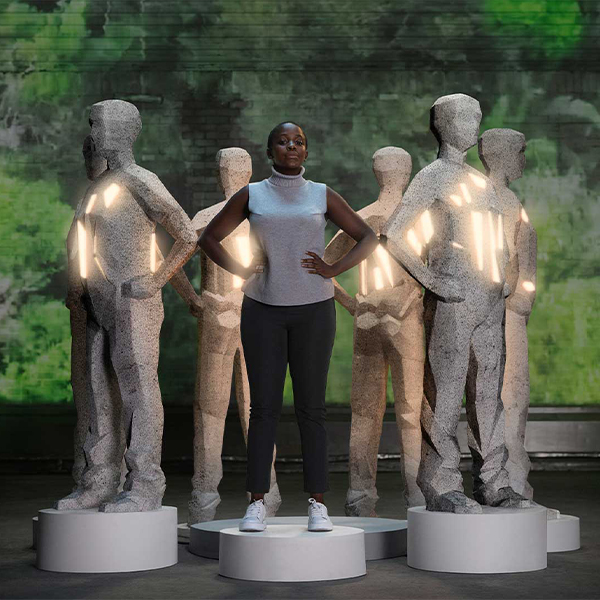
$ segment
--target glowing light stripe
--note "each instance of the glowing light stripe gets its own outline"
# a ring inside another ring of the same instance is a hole
[[[524,208],[522,208],[521,211],[521,218],[524,222],[528,223],[529,222],[529,218]]]
[[[462,206],[462,199],[460,196],[453,194],[454,195],[450,195],[451,200],[458,206]]]
[[[251,264],[252,260],[249,235],[239,235],[235,237],[235,241],[237,248],[238,255],[242,264],[247,267]],[[233,287],[236,289],[242,287],[244,279],[236,275],[232,275]]]
[[[499,249],[499,250],[503,250],[503,243],[504,239],[503,230],[503,221],[502,216],[500,213],[498,216],[498,220],[497,245]]]
[[[86,233],[85,228],[81,221],[77,220],[77,225],[78,241],[79,255],[80,275],[83,279],[87,278],[86,255]]]
[[[104,271],[97,257],[95,255],[94,259],[97,266],[104,278],[106,279],[106,276]]]
[[[483,269],[483,251],[482,228],[482,223],[483,221],[481,213],[474,211],[471,214],[474,233],[475,246],[477,259],[477,265],[479,270],[482,271]]]
[[[464,247],[462,245],[455,241],[452,241],[451,244],[454,247],[460,249],[464,249]]]
[[[491,212],[488,211],[488,225],[489,233],[490,245],[492,280],[497,283],[500,283],[500,278],[496,254],[496,230],[495,230],[493,217]]]
[[[472,200],[470,193],[466,184],[462,183],[461,182],[460,186],[462,194],[467,204],[470,204]]]
[[[367,291],[366,270],[367,270],[366,263],[366,259],[359,263],[359,288],[361,295],[367,295]]]
[[[378,290],[383,288],[384,287],[381,273],[381,269],[378,267],[374,267],[373,270],[373,274],[375,282],[375,288]]]
[[[534,283],[530,281],[525,281],[522,283],[522,287],[528,292],[532,292],[536,290]]]
[[[486,181],[480,176],[470,173],[469,172],[469,176],[475,185],[480,188],[485,189],[486,187]]]
[[[421,215],[421,224],[426,245],[429,242],[433,235],[434,231],[433,224],[432,224],[430,212],[427,210]]]
[[[155,273],[156,269],[156,236],[155,232],[151,232],[150,253],[150,269],[151,273]]]
[[[92,211],[93,207],[97,197],[97,194],[92,194],[90,197],[85,213],[88,214]]]
[[[107,208],[112,204],[119,192],[120,188],[117,184],[113,183],[104,191],[104,201]]]
[[[415,252],[421,257],[422,247],[418,239],[414,230],[410,229],[407,234],[407,240]]]
[[[376,256],[381,268],[386,274],[391,286],[393,287],[393,279],[390,261],[389,256],[387,252],[383,246],[379,245],[376,248],[377,255]]]

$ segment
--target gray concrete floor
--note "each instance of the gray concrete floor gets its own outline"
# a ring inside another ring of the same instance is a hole
[[[406,563],[406,557],[367,562],[367,576],[343,581],[293,584],[245,582],[219,576],[217,561],[199,558],[189,553],[186,545],[179,544],[179,563],[173,567],[157,571],[120,574],[62,574],[39,571],[35,567],[35,553],[31,548],[31,519],[38,509],[50,507],[55,499],[70,492],[71,478],[62,475],[8,476],[0,477],[0,598],[250,598],[273,599],[296,598],[342,598],[346,600],[370,598],[527,598],[600,598],[600,515],[598,508],[600,472],[535,472],[531,477],[537,501],[581,518],[582,546],[581,551],[548,555],[548,569],[539,572],[504,575],[468,575],[433,573],[411,569]],[[222,501],[217,518],[240,518],[245,510],[244,474],[226,472],[221,488]],[[378,479],[380,501],[377,509],[381,517],[404,518],[405,514],[401,506],[401,487],[398,473],[380,473]],[[307,514],[306,494],[302,492],[302,474],[279,474],[279,483],[284,501],[278,515]],[[170,475],[164,504],[178,506],[180,523],[187,519],[187,501],[191,486],[189,476]],[[334,472],[331,476],[331,490],[325,498],[331,515],[342,515],[348,475]]]

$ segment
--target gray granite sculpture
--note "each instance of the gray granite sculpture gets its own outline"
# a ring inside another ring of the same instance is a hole
[[[87,398],[90,410],[90,423],[84,446],[86,465],[76,490],[55,504],[58,510],[96,508],[105,512],[130,512],[160,509],[165,487],[165,478],[160,466],[163,420],[163,412],[157,373],[160,330],[163,318],[161,289],[195,251],[197,238],[187,215],[154,174],[136,165],[133,154],[133,144],[142,127],[139,112],[133,104],[118,100],[109,100],[92,105],[90,113],[91,138],[97,152],[107,160],[108,169],[93,182],[77,215],[80,297],[86,311],[86,344]],[[167,258],[162,263],[156,247],[155,230],[157,222],[175,239]],[[123,492],[117,494],[120,466],[126,444],[125,459],[128,470]],[[124,426],[126,439],[120,434]]]
[[[239,328],[240,324],[243,280],[220,267],[200,251],[201,271],[201,296],[193,295],[192,312],[198,319],[198,357],[194,409],[194,469],[192,498],[189,503],[189,524],[213,520],[220,500],[218,487],[223,475],[221,454],[226,416],[230,398],[232,371],[234,376],[237,405],[245,443],[248,435],[250,403],[249,386]],[[251,157],[243,148],[220,149],[216,157],[218,182],[224,200],[197,213],[192,223],[198,237],[234,193],[248,184],[252,173]],[[249,224],[246,219],[221,242],[227,251],[247,266],[251,263]],[[270,489],[264,498],[267,516],[274,516],[282,502],[274,471],[275,451],[273,458]]]
[[[359,264],[359,291],[354,298],[334,279],[336,300],[354,316],[353,353],[351,399],[352,420],[350,437],[349,482],[345,507],[346,515],[376,517],[375,507],[378,499],[376,486],[377,458],[386,404],[388,369],[391,368],[396,420],[400,436],[401,466],[406,506],[422,506],[425,502],[416,480],[421,452],[420,414],[423,391],[424,350],[423,335],[423,311],[421,287],[380,245],[370,256]],[[377,150],[373,156],[373,170],[380,187],[379,197],[375,202],[357,212],[377,234],[400,203],[411,174],[412,162],[410,155],[401,148],[388,147]],[[324,260],[331,265],[346,254],[357,242],[340,229],[325,249]]]
[[[525,446],[525,434],[530,397],[528,355],[527,324],[536,296],[536,277],[537,235],[519,199],[508,187],[510,183],[522,176],[525,164],[525,135],[512,129],[492,129],[483,133],[479,140],[479,156],[499,198],[510,258],[507,270],[507,279],[511,292],[506,301],[505,326],[506,350],[506,361],[502,391],[502,399],[506,415],[505,440],[508,452],[507,470],[512,488],[529,499],[533,498],[533,489],[527,481],[531,465]]]
[[[477,143],[481,112],[478,100],[463,94],[440,97],[431,108],[431,128],[440,145],[438,159],[420,171],[412,181],[402,201],[382,230],[382,240],[389,251],[425,289],[424,308],[426,355],[422,417],[423,444],[418,483],[424,494],[428,510],[464,513],[482,512],[481,505],[527,507],[531,503],[510,487],[505,465],[507,454],[504,438],[504,413],[501,398],[501,389],[504,367],[504,297],[509,293],[505,285],[505,267],[508,260],[508,249],[503,231],[500,204],[489,179],[464,163],[466,151]],[[459,467],[460,453],[456,433],[465,391],[467,400],[468,440],[473,460],[474,500],[465,495]]]

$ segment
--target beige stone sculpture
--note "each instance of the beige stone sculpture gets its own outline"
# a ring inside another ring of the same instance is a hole
[[[507,270],[507,282],[511,291],[506,301],[505,326],[506,350],[506,360],[502,393],[502,399],[506,415],[505,438],[508,454],[506,466],[512,488],[530,500],[533,496],[533,489],[527,480],[531,465],[525,446],[525,434],[530,396],[528,354],[527,325],[536,295],[536,275],[537,241],[536,233],[519,199],[509,188],[509,184],[522,176],[525,164],[526,139],[523,134],[511,129],[492,129],[483,133],[479,140],[479,155],[493,184],[500,201],[510,258]]]
[[[377,458],[385,410],[388,371],[391,367],[396,420],[400,436],[401,466],[406,506],[424,505],[425,501],[416,481],[421,452],[420,418],[423,389],[424,354],[422,293],[420,285],[379,245],[373,254],[359,264],[359,291],[354,298],[334,279],[336,300],[354,316],[351,404],[352,415],[350,439],[349,480],[345,509],[347,516],[376,516],[375,508],[378,498],[376,486]],[[373,154],[373,170],[380,187],[379,199],[357,212],[377,234],[401,202],[403,192],[408,184],[412,168],[411,156],[401,148],[386,146]],[[330,264],[346,254],[357,242],[340,229],[325,249],[324,260]]]
[[[466,151],[477,143],[481,112],[478,100],[463,94],[440,97],[431,108],[431,128],[440,145],[438,159],[420,171],[411,182],[402,201],[382,230],[381,239],[389,251],[425,289],[424,314],[426,353],[424,386],[425,398],[421,418],[423,439],[421,460],[417,481],[424,494],[428,510],[465,513],[482,512],[481,504],[506,507],[526,507],[532,504],[511,488],[505,467],[507,452],[504,440],[504,412],[501,399],[501,389],[504,367],[504,349],[505,269],[508,253],[499,200],[489,179],[465,163]],[[464,392],[467,400],[468,440],[473,460],[474,500],[465,495],[459,467],[460,451],[456,434]]]
[[[90,112],[91,137],[96,151],[107,160],[108,169],[92,183],[76,216],[79,263],[79,276],[69,290],[69,296],[80,298],[86,312],[86,343],[87,397],[90,413],[89,428],[84,445],[86,465],[76,490],[56,503],[58,510],[94,508],[107,512],[130,512],[160,509],[166,481],[160,465],[163,424],[163,411],[157,373],[159,349],[159,335],[163,317],[161,289],[195,251],[197,238],[187,215],[154,174],[136,165],[133,154],[133,144],[142,127],[139,112],[133,104],[118,100],[108,100],[93,105]],[[169,255],[161,262],[157,250],[155,232],[157,222],[175,239]],[[120,466],[126,444],[125,459],[128,471],[123,491],[118,494]]]
[[[200,251],[201,271],[201,293],[194,300],[192,313],[198,317],[198,357],[194,409],[194,469],[192,498],[189,503],[189,524],[213,520],[220,500],[218,487],[223,475],[221,456],[226,415],[230,398],[232,372],[234,373],[236,398],[244,439],[247,443],[250,403],[250,393],[245,360],[240,335],[240,324],[243,280],[220,267]],[[198,237],[234,193],[248,184],[252,173],[251,157],[243,148],[220,149],[216,156],[218,184],[225,200],[197,213],[192,223]],[[252,257],[249,238],[249,222],[245,220],[221,242],[227,251],[246,266],[250,264]],[[267,516],[274,516],[282,502],[274,470],[275,453],[274,451],[270,490],[264,497]]]

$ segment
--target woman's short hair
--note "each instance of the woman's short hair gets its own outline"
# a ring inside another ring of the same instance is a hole
[[[307,149],[308,141],[306,135],[302,127],[298,124],[294,122],[290,121],[286,121],[280,123],[273,128],[270,133],[268,137],[267,148],[272,149],[273,138],[278,134],[283,125],[291,124],[297,126],[302,131],[304,138],[305,142],[305,146]]]

